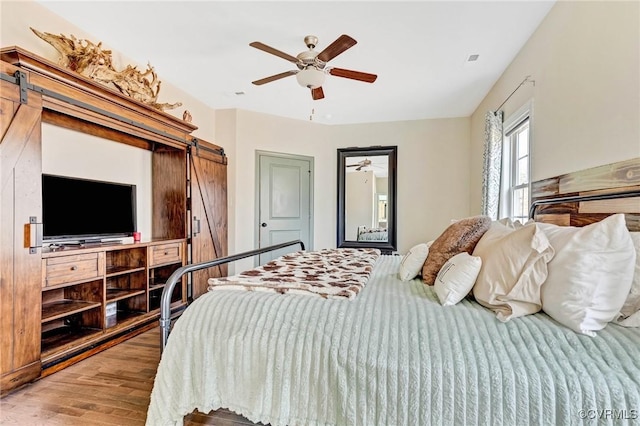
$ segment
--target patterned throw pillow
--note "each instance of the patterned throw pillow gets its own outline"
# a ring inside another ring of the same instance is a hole
[[[425,284],[429,285],[433,285],[437,275],[441,268],[449,259],[457,254],[464,252],[471,254],[479,240],[490,227],[492,220],[487,216],[473,216],[452,223],[434,242],[429,249],[428,256],[422,268],[422,277]]]

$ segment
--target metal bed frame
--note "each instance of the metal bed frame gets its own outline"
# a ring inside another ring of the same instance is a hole
[[[164,350],[169,336],[171,324],[171,297],[177,283],[185,274],[196,271],[224,264],[287,247],[296,245],[300,245],[301,250],[305,250],[304,244],[300,239],[279,244],[234,255],[228,256],[205,262],[183,266],[174,271],[168,279],[162,293],[161,300],[160,328],[161,330],[161,352]],[[549,205],[573,202],[580,202],[602,200],[640,196],[640,190],[630,190],[618,192],[602,194],[586,195],[576,195],[553,198],[538,199],[532,202],[529,212],[529,217],[534,218],[537,207],[541,205]]]
[[[161,301],[160,326],[161,342],[161,354],[167,343],[171,326],[171,297],[178,282],[185,274],[204,269],[217,266],[235,261],[287,247],[296,245],[300,245],[301,250],[305,250],[304,244],[300,239],[270,246],[220,258],[210,261],[182,266],[174,271],[169,277],[162,292]]]

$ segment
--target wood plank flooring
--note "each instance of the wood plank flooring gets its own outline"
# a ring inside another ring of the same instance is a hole
[[[24,387],[0,400],[0,425],[40,426],[77,425],[110,425],[129,426],[144,425],[152,387],[159,359],[159,330],[157,327],[58,372]],[[248,420],[224,409],[207,414],[195,412],[185,417],[184,424],[188,426],[204,425],[241,426],[254,425]]]

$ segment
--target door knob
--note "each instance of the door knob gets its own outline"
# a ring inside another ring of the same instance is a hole
[[[261,222],[261,227],[267,227],[267,223],[263,222],[262,224]]]

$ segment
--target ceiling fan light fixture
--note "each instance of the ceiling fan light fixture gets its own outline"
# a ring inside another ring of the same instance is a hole
[[[314,89],[321,87],[324,82],[325,78],[325,73],[313,67],[308,67],[296,73],[296,78],[299,84],[303,87]]]
[[[352,70],[326,66],[328,62],[352,47],[356,44],[356,40],[345,34],[343,34],[319,53],[314,50],[318,42],[317,37],[310,35],[305,37],[304,41],[309,50],[300,53],[295,57],[257,41],[250,43],[250,46],[286,60],[294,64],[299,69],[284,72],[254,81],[251,83],[258,86],[290,76],[295,75],[300,86],[311,89],[311,96],[313,100],[324,99],[323,85],[326,74],[338,77],[370,83],[376,81],[377,75]]]

